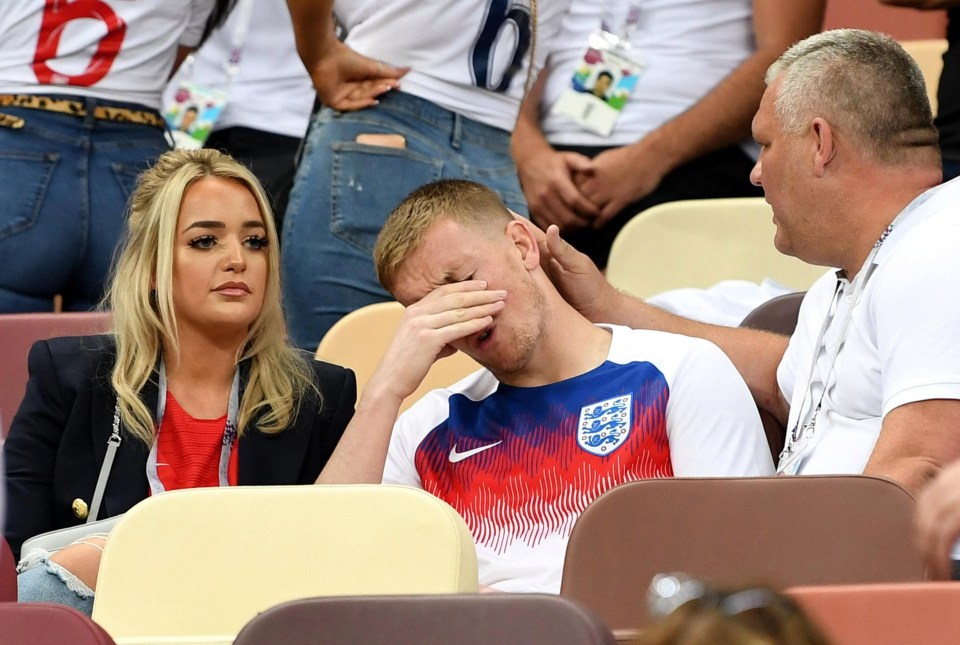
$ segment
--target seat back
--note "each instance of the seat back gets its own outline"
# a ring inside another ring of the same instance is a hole
[[[0,416],[4,421],[5,427],[9,427],[24,395],[28,376],[27,359],[30,348],[35,341],[61,336],[96,334],[107,331],[110,323],[110,314],[105,312],[85,312],[81,313],[46,313],[4,314],[0,315],[0,396]]]
[[[605,493],[588,506],[575,524],[568,545],[560,593],[594,609],[613,630],[641,628],[650,623],[645,597],[651,578],[658,573],[680,571],[716,585],[760,584],[776,588],[797,585],[923,580],[924,568],[911,540],[915,501],[907,491],[887,479],[857,476],[700,479],[653,479],[624,484]]]
[[[960,582],[939,583],[912,583],[797,587],[788,589],[784,592],[794,599],[823,631],[833,645],[956,645],[960,640]]]
[[[641,297],[649,297],[670,289],[687,287],[708,288],[722,280],[739,279],[758,283],[769,277],[783,285],[798,290],[806,290],[825,270],[779,252],[774,245],[775,226],[772,221],[772,208],[761,198],[725,198],[717,199],[675,201],[651,207],[632,218],[616,237],[612,246],[606,273],[609,282],[617,288]]]
[[[291,602],[271,609],[256,617],[238,635],[234,645],[307,645],[322,641],[326,645],[421,645],[428,643],[435,645],[615,645],[614,636],[594,613],[572,601],[552,595],[532,594],[467,595],[331,598],[318,598]]]
[[[5,538],[0,534],[0,603],[5,602],[16,602],[18,598],[16,563],[12,552]]]
[[[325,335],[318,347],[314,358],[348,367],[355,372],[359,396],[386,351],[398,328],[404,312],[404,307],[397,302],[385,302],[366,306],[352,312],[338,321]],[[449,386],[482,367],[461,351],[453,355],[435,362],[419,388],[405,400],[400,410],[402,412],[428,392],[432,390]]]
[[[799,312],[805,292],[799,292],[782,295],[771,299],[755,308],[741,323],[739,327],[757,329],[772,332],[787,336],[792,335],[797,325]],[[776,418],[762,408],[759,412],[773,460],[776,463],[785,444],[786,429]]]
[[[901,46],[912,56],[917,63],[923,75],[929,100],[934,114],[936,114],[938,109],[937,91],[943,64],[942,57],[946,50],[948,45],[946,38],[904,40],[900,42]]]
[[[67,643],[74,645],[114,645],[114,641],[102,628],[81,612],[67,606],[42,603],[5,603],[0,603],[0,640],[4,643],[20,643],[34,645],[60,645]]]
[[[153,496],[134,507],[115,526],[103,552],[92,616],[117,640],[138,638],[141,643],[157,637],[232,637],[257,613],[284,601],[315,596],[342,595],[476,592],[478,587],[476,553],[471,536],[462,518],[447,504],[420,489],[375,485],[350,486],[293,486],[210,488],[175,491]]]

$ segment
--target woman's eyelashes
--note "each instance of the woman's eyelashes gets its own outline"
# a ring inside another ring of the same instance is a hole
[[[245,239],[245,244],[250,248],[254,250],[263,250],[269,246],[269,241],[265,236],[257,235],[252,235]]]
[[[203,235],[192,239],[187,243],[190,247],[203,250],[211,249],[216,245],[217,241],[216,237],[212,235]]]
[[[213,248],[220,243],[216,235],[203,235],[192,239],[187,243],[190,247],[202,250],[208,250]],[[257,235],[252,235],[244,238],[243,245],[252,250],[265,250],[269,245],[269,241],[265,236]]]

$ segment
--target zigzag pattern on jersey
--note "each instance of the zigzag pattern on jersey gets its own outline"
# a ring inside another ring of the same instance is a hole
[[[517,539],[533,548],[550,535],[568,536],[577,517],[592,500],[614,486],[636,479],[673,476],[666,430],[666,407],[670,391],[660,371],[648,363],[635,363],[628,366],[614,365],[571,391],[561,388],[542,398],[534,387],[528,396],[497,396],[475,402],[459,394],[450,397],[450,417],[428,434],[417,449],[415,462],[424,489],[449,503],[463,516],[477,543],[503,554]],[[578,445],[577,436],[581,407],[623,394],[633,395],[630,433],[623,444],[607,456],[595,456]],[[502,443],[453,464],[448,457],[454,445],[459,453],[498,442]]]

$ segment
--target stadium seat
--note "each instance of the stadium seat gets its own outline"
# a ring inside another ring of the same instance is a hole
[[[739,327],[768,331],[788,336],[793,334],[797,324],[799,311],[805,292],[797,292],[776,297],[760,305],[747,315],[741,323]],[[775,417],[763,409],[759,410],[765,433],[774,463],[776,463],[785,444],[785,428]]]
[[[551,595],[531,594],[470,595],[318,598],[291,602],[271,609],[254,618],[238,635],[234,645],[312,645],[321,642],[325,645],[521,645],[615,645],[614,636],[594,613],[572,601]]]
[[[649,623],[645,594],[652,577],[658,573],[682,572],[715,585],[759,584],[776,588],[799,585],[917,581],[924,580],[924,567],[912,543],[915,500],[907,491],[888,479],[857,476],[801,476],[756,478],[654,479],[624,484],[605,493],[591,503],[574,525],[567,549],[560,593],[594,610],[613,630],[642,628]]]
[[[788,589],[784,592],[796,601],[813,621],[820,626],[833,645],[956,645],[960,640],[960,582],[922,582],[912,583],[798,587]]]
[[[314,358],[348,367],[354,371],[357,378],[358,398],[396,333],[404,312],[403,306],[396,302],[371,304],[354,311],[339,320],[325,335],[318,347]],[[435,362],[419,388],[405,400],[401,408],[401,413],[429,391],[451,385],[482,367],[461,351],[453,355]]]
[[[29,350],[35,341],[61,336],[96,334],[106,332],[110,323],[110,314],[102,312],[86,312],[82,313],[46,313],[0,314],[0,364],[4,367],[0,372],[0,417],[5,421],[0,427],[9,427],[24,395],[28,377],[27,360]]]
[[[466,593],[478,590],[476,553],[470,533],[461,517],[447,504],[420,489],[373,485],[342,485],[208,488],[174,491],[150,497],[128,511],[114,527],[103,552],[92,616],[119,642],[155,642],[159,638],[231,638],[259,612],[288,600],[329,595]]]
[[[784,286],[800,291],[807,289],[826,270],[780,253],[774,246],[775,225],[772,220],[772,208],[761,198],[726,198],[676,201],[651,207],[632,218],[614,240],[605,275],[613,286],[634,295],[645,298],[671,289],[691,287],[708,288],[723,280],[739,279],[759,283],[769,277]]]
[[[906,40],[900,41],[901,46],[915,59],[923,75],[926,84],[928,97],[934,114],[937,113],[938,106],[937,91],[943,64],[942,57],[947,48],[948,44],[945,38],[929,39]]]
[[[0,602],[16,602],[18,598],[16,563],[12,552],[5,538],[0,534]]]
[[[113,639],[99,626],[88,617],[80,612],[67,606],[42,603],[11,603],[1,602],[0,607],[0,642],[12,644],[51,645],[114,645]]]

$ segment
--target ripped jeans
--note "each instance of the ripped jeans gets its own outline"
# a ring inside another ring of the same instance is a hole
[[[50,561],[48,551],[36,550],[23,559],[18,566],[18,602],[44,602],[65,605],[78,610],[89,616],[92,614],[94,591],[69,571],[60,565]]]

